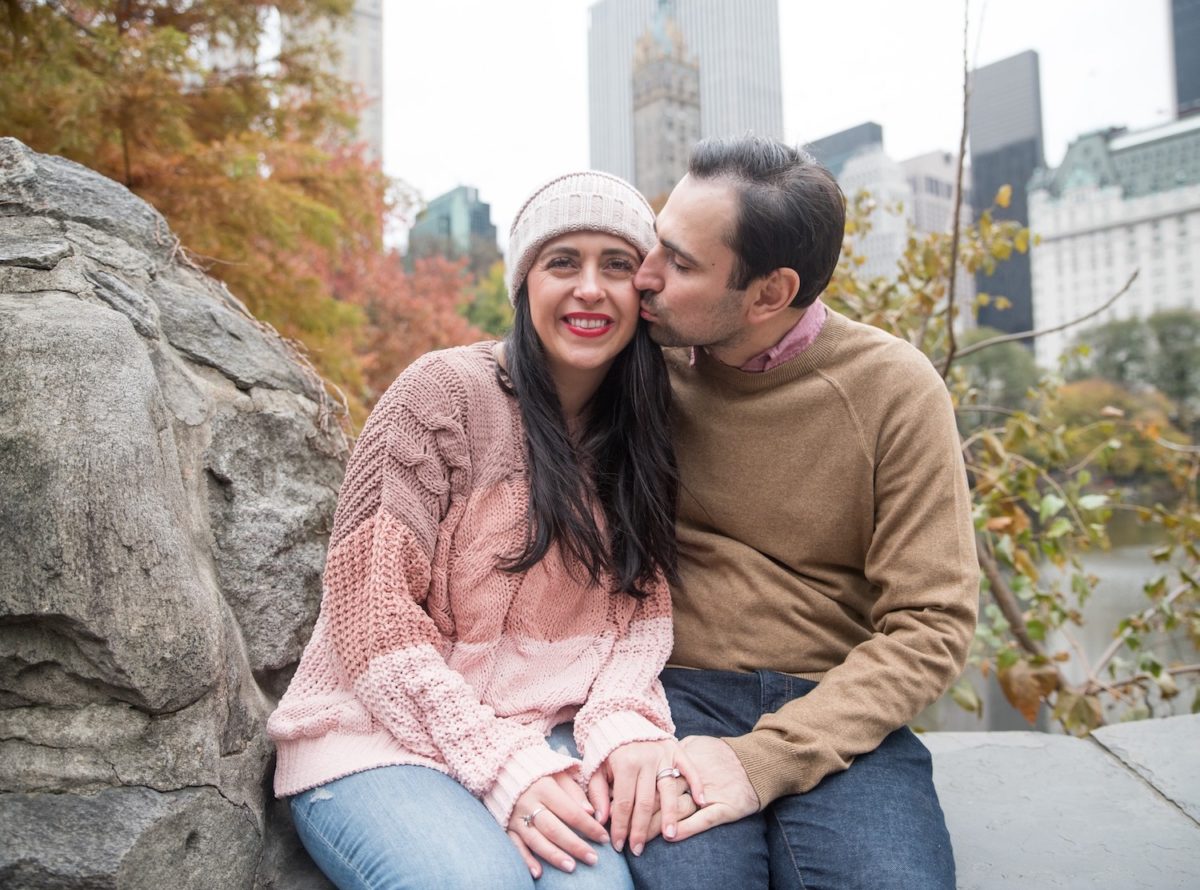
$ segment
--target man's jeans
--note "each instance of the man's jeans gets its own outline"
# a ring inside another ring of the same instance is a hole
[[[631,887],[628,869],[611,845],[590,843],[600,859],[594,867],[579,861],[573,874],[543,864],[543,876],[535,882],[511,841],[482,803],[452,778],[425,766],[383,766],[345,777],[293,797],[289,803],[297,831],[311,857],[340,890],[415,890],[481,888],[542,890],[627,890]],[[577,757],[569,723],[556,727],[549,739],[551,745]]]
[[[827,777],[808,793],[780,798],[759,813],[738,822],[717,827],[685,841],[667,843],[660,837],[647,844],[640,858],[627,854],[636,887],[648,890],[715,888],[722,890],[793,890],[851,890],[858,887],[874,890],[954,890],[955,872],[950,841],[932,780],[931,759],[925,746],[905,727],[889,735],[874,752],[858,756],[848,770]],[[689,735],[738,736],[749,732],[762,714],[772,712],[816,687],[814,682],[768,671],[745,673],[668,669],[662,675],[679,738]]]

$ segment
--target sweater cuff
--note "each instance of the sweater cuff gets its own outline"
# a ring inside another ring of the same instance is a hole
[[[758,798],[760,811],[778,798],[807,790],[804,774],[791,747],[785,742],[767,732],[752,732],[746,735],[720,739],[731,747],[741,763]]]
[[[483,795],[482,801],[503,829],[507,827],[517,800],[534,782],[543,777],[565,771],[577,776],[579,761],[555,751],[545,744],[515,751],[502,766],[491,789]]]
[[[623,711],[607,715],[594,723],[586,738],[580,741],[583,754],[582,780],[585,785],[599,767],[615,749],[626,744],[643,741],[656,741],[675,738],[672,734],[665,731],[640,714],[633,712]]]

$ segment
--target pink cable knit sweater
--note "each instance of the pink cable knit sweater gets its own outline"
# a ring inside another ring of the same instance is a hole
[[[325,572],[321,612],[295,677],[267,726],[278,747],[275,794],[288,796],[355,772],[384,765],[419,764],[445,772],[481,799],[501,825],[506,825],[518,796],[539,778],[566,769],[584,783],[613,750],[628,742],[666,738],[674,730],[658,675],[672,647],[669,591],[661,582],[641,601],[570,576],[554,547],[533,569],[519,576],[497,569],[497,558],[520,551],[526,530],[528,487],[523,428],[515,400],[500,389],[490,342],[428,354],[405,371],[376,405],[356,445],[340,494]],[[550,748],[545,739],[552,726],[573,719],[582,763]]]

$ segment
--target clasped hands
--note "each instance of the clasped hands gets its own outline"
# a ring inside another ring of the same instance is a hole
[[[613,845],[619,852],[627,842],[634,855],[640,855],[646,842],[661,833],[668,840],[683,840],[710,828],[758,812],[759,801],[736,754],[724,741],[706,736],[691,736],[680,742],[673,740],[629,743],[616,749],[590,779],[586,794],[566,772],[539,779],[518,798],[507,832],[535,878],[542,872],[538,857],[565,871],[573,871],[577,861],[595,865],[596,854],[583,838]]]

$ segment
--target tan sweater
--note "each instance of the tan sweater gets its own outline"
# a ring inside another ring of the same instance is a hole
[[[796,357],[769,372],[750,374],[724,365],[697,349],[693,367],[687,350],[668,350],[675,400],[675,436],[683,486],[678,524],[682,582],[674,592],[675,638],[672,666],[739,671],[769,669],[820,681],[817,689],[761,719],[750,734],[728,740],[740,758],[763,806],[783,795],[808,791],[827,775],[844,769],[939,696],[960,672],[973,634],[979,582],[968,488],[952,408],[945,385],[927,359],[908,343],[831,311],[816,341]]]

